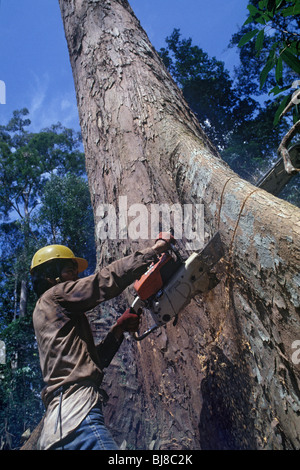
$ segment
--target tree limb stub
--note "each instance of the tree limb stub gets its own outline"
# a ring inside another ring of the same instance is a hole
[[[294,136],[298,133],[300,133],[300,120],[294,124],[284,137],[281,142],[278,148],[278,155],[283,158],[285,169],[288,174],[297,174],[300,170],[300,168],[297,168],[292,164],[288,148],[289,144]]]

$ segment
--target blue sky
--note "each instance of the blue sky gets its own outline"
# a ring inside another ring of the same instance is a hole
[[[6,83],[6,104],[0,104],[0,124],[5,125],[12,115],[13,110],[25,107],[29,108],[32,123],[31,130],[36,131],[61,121],[64,126],[79,129],[78,115],[73,80],[58,2],[58,0],[0,0],[0,79]],[[223,61],[228,69],[232,68],[237,59],[235,51],[227,48],[232,35],[246,21],[248,0],[128,0],[154,46],[158,50],[165,45],[165,38],[170,35],[174,28],[179,28],[184,38],[189,37],[207,53]]]

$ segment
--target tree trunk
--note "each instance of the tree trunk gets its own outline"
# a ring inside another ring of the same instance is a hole
[[[27,301],[28,295],[27,291],[28,287],[27,284],[27,280],[23,279],[21,282],[20,298],[20,302],[19,313],[20,317],[25,317],[27,310]]]
[[[299,366],[294,346],[300,338],[299,209],[243,181],[223,162],[203,132],[140,25],[126,0],[59,0],[63,19],[75,84],[96,228],[100,227],[104,217],[103,204],[112,204],[118,214],[121,197],[127,196],[127,207],[139,203],[150,209],[154,203],[204,204],[205,236],[207,241],[219,230],[226,250],[224,259],[217,269],[221,283],[206,295],[196,297],[180,316],[176,326],[169,324],[139,343],[127,338],[106,374],[105,385],[111,398],[105,412],[107,421],[118,443],[128,449],[294,449],[300,446],[299,399]],[[96,229],[98,264],[105,264],[151,242],[122,237],[117,233],[115,239],[99,239],[100,231]],[[101,307],[102,321],[97,320],[97,312],[90,313],[92,325],[99,335],[116,310],[124,309],[132,297],[128,294]]]

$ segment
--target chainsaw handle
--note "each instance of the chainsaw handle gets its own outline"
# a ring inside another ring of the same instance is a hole
[[[140,341],[149,335],[150,333],[158,328],[158,325],[155,324],[147,330],[142,334],[140,335],[136,332],[131,333],[131,335],[136,341]],[[141,300],[139,296],[137,296],[133,302],[131,306],[131,307],[135,312],[137,315],[141,315],[141,311],[145,304],[144,305],[144,301]]]
[[[180,252],[176,246],[174,244],[170,243],[170,250],[176,255],[176,259],[180,261],[180,262],[184,262],[184,260]]]
[[[132,337],[137,341],[141,341],[142,340],[146,337],[152,332],[156,330],[156,329],[160,326],[155,324],[147,330],[142,334],[139,336],[136,332],[132,333]]]
[[[139,296],[137,296],[134,300],[131,306],[131,307],[137,315],[141,315],[141,311],[144,306],[145,306],[144,301],[143,302]]]

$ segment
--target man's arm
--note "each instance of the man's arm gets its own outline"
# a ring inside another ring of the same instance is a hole
[[[158,240],[152,247],[135,253],[114,262],[102,269],[96,274],[75,281],[69,281],[58,284],[55,288],[55,300],[71,313],[78,314],[88,311],[95,307],[102,302],[118,296],[130,285],[144,273],[152,262],[156,261],[158,255],[168,248],[168,243],[164,240]]]
[[[97,347],[97,351],[99,359],[101,369],[108,367],[108,366],[118,350],[124,338],[123,332],[134,332],[138,330],[139,324],[139,316],[135,312],[128,308],[119,318],[115,324],[111,329],[105,338]]]
[[[168,241],[160,239],[150,248],[140,251],[116,261],[104,268],[99,273],[99,279],[100,295],[103,300],[107,300],[115,297],[121,293],[145,272],[151,263],[157,260],[157,256],[168,249]]]

